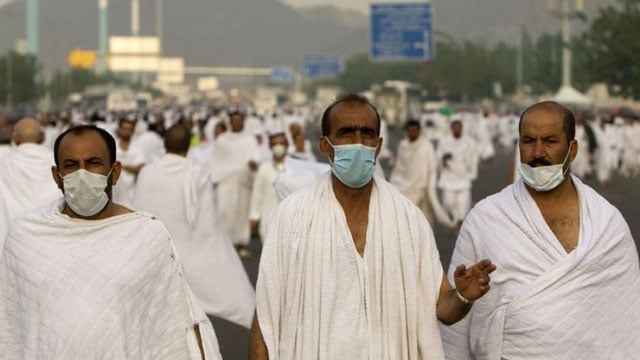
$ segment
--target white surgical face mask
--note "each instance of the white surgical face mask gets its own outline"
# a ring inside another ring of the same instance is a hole
[[[327,143],[334,149],[334,157],[333,161],[329,158],[332,168],[333,174],[345,185],[351,188],[360,188],[366,185],[372,179],[375,168],[375,156],[377,147],[371,147],[360,144],[333,145],[326,136]]]
[[[276,144],[271,148],[273,155],[277,158],[283,158],[286,152],[286,147],[282,144]]]
[[[524,182],[533,189],[539,192],[546,192],[555,189],[564,179],[564,177],[569,168],[567,166],[567,170],[563,171],[563,168],[568,158],[573,142],[573,140],[569,146],[566,156],[561,164],[533,167],[525,163],[519,163],[518,171]]]
[[[63,178],[64,191],[64,195],[66,203],[74,213],[84,217],[89,217],[95,215],[104,209],[107,204],[109,199],[106,191],[108,177],[112,170],[106,175],[97,174],[83,169],[79,169],[63,177],[59,174]]]

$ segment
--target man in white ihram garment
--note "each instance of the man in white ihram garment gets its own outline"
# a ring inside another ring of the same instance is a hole
[[[181,124],[175,124],[165,133],[164,144],[167,154],[162,158],[144,167],[141,171],[137,180],[134,202],[136,209],[151,213],[164,223],[174,240],[182,259],[186,277],[196,298],[205,312],[225,319],[250,329],[255,305],[255,293],[241,262],[227,235],[217,221],[213,200],[213,190],[208,171],[186,158],[191,135],[188,129]]]
[[[438,188],[442,189],[442,204],[453,220],[453,222],[459,226],[465,217],[471,206],[471,194],[472,182],[477,178],[478,164],[479,157],[476,144],[471,138],[463,134],[463,126],[461,121],[457,120],[453,120],[450,125],[451,129],[451,134],[438,142],[437,155],[440,165],[438,184]]]
[[[574,139],[574,117],[570,110],[554,102],[542,102],[532,106],[522,113],[520,123],[520,180],[478,203],[471,211],[462,226],[452,258],[452,263],[469,262],[488,256],[500,259],[499,267],[492,275],[492,289],[487,295],[478,300],[467,317],[453,326],[442,329],[446,357],[453,360],[478,359],[636,359],[640,353],[640,338],[636,330],[640,327],[640,273],[637,250],[628,226],[620,212],[601,196],[569,172],[571,162],[576,158],[578,144]],[[453,277],[455,268],[451,267],[448,274]]]
[[[13,142],[17,145],[15,151],[0,160],[0,256],[2,252],[2,247],[6,232],[11,221],[26,210],[33,209],[47,204],[58,198],[60,194],[54,182],[51,181],[50,167],[53,163],[53,153],[42,144],[44,134],[38,122],[30,118],[26,118],[17,122],[14,127]]]
[[[595,120],[599,123],[593,128],[597,144],[595,168],[596,172],[596,176],[601,185],[607,185],[611,176],[613,165],[613,156],[611,143],[614,141],[611,128],[603,118],[599,120]]]
[[[114,188],[114,195],[115,201],[125,206],[132,206],[134,196],[136,176],[147,161],[142,148],[137,145],[133,138],[136,126],[135,122],[124,119],[120,119],[116,132],[117,148],[117,159],[122,165],[122,173],[120,181]]]
[[[257,167],[254,157],[258,149],[258,144],[254,135],[243,131],[244,126],[242,113],[236,111],[230,114],[230,126],[231,130],[222,134],[216,139],[212,163],[212,181],[216,189],[218,205],[217,209],[220,222],[243,259],[252,256],[247,247],[250,241],[249,216],[250,199],[253,182],[253,177]]]
[[[257,171],[251,195],[250,218],[250,227],[253,232],[257,232],[260,236],[261,241],[264,241],[268,217],[269,214],[278,201],[274,185],[276,179],[281,171],[284,170],[288,144],[286,135],[283,133],[277,133],[269,136],[269,147],[272,154],[272,159],[261,164]]]
[[[383,140],[379,136],[379,114],[367,99],[356,94],[340,96],[322,115],[323,136],[320,140],[320,150],[332,161],[332,170],[311,186],[289,195],[272,213],[262,254],[257,285],[257,313],[251,336],[251,351],[254,359],[396,359],[444,358],[437,322],[453,323],[464,317],[471,307],[470,303],[489,291],[489,275],[495,268],[491,261],[484,260],[468,268],[462,265],[457,268],[454,279],[457,289],[452,289],[442,269],[431,228],[419,209],[389,183],[377,176],[373,177],[375,160]]]
[[[435,194],[435,185],[437,177],[437,162],[433,147],[429,141],[421,135],[420,123],[415,120],[410,120],[405,124],[406,137],[399,142],[396,158],[396,163],[390,177],[390,183],[392,184],[420,208],[430,224],[434,225],[434,216],[431,203]]]
[[[221,359],[215,333],[205,313],[199,308],[183,275],[179,256],[166,229],[161,222],[144,213],[135,212],[112,201],[112,190],[121,172],[121,165],[115,160],[116,146],[114,139],[105,131],[93,126],[77,126],[61,134],[54,145],[54,163],[50,172],[65,196],[47,206],[26,212],[13,221],[6,238],[4,252],[0,258],[0,347],[3,358],[13,359]]]

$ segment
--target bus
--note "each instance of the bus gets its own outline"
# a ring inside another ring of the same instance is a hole
[[[424,91],[420,85],[410,83],[404,81],[390,80],[380,84],[373,85],[371,89],[372,102],[378,109],[381,116],[387,121],[390,126],[401,127],[410,119],[420,119],[423,108],[423,95]]]

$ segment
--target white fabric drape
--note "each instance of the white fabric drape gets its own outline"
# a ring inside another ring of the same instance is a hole
[[[436,303],[443,274],[431,229],[418,208],[386,181],[376,177],[370,203],[366,245],[363,258],[356,252],[344,213],[333,192],[330,173],[311,186],[291,195],[276,207],[271,216],[261,260],[257,289],[257,314],[270,359],[443,359],[441,340],[437,324]]]
[[[541,212],[521,180],[476,205],[465,220],[450,264],[472,263],[483,258],[493,259],[498,267],[491,278],[492,288],[484,297],[476,301],[470,314],[458,324],[442,329],[446,355],[451,359],[634,359],[640,354],[640,337],[636,334],[640,324],[640,274],[637,251],[628,227],[618,210],[576,177],[571,177],[578,190],[580,211],[580,234],[577,248],[567,254],[543,218]],[[454,271],[452,266],[449,270],[449,277]]]
[[[0,161],[0,255],[2,251],[2,245],[5,234],[12,220],[25,211],[48,204],[62,195],[53,179],[50,166],[54,165],[53,153],[43,146],[32,143],[25,143],[20,145],[9,155]]]
[[[215,142],[211,176],[213,183],[217,185],[218,218],[234,245],[248,245],[250,241],[249,216],[251,191],[253,183],[253,174],[248,165],[258,149],[258,145],[254,136],[244,133],[227,132],[220,135]]]
[[[8,359],[201,359],[193,327],[199,325],[207,359],[221,359],[214,331],[206,316],[194,301],[183,275],[180,261],[169,234],[161,223],[142,213],[132,213],[101,220],[72,219],[60,212],[62,202],[55,202],[50,206],[29,212],[14,222],[8,234],[4,253],[0,259],[0,347],[2,355]]]
[[[159,160],[144,167],[140,172],[136,186],[135,208],[151,213],[164,223],[175,242],[183,260],[183,265],[188,282],[204,311],[249,328],[251,324],[255,307],[255,293],[242,264],[228,237],[217,220],[213,203],[212,186],[208,173],[190,160],[174,154],[168,154]]]

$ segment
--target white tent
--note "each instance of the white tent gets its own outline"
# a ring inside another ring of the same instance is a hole
[[[562,86],[560,89],[551,100],[564,104],[573,105],[584,106],[588,106],[593,104],[593,100],[592,100],[571,86]]]

